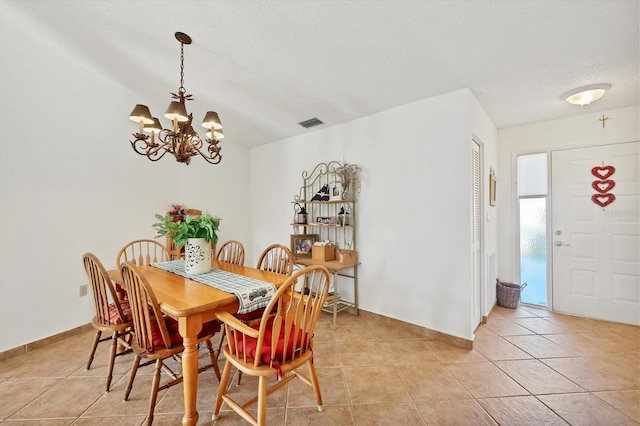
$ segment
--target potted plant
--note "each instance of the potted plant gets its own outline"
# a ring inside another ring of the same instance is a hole
[[[211,244],[216,244],[218,240],[217,232],[221,219],[215,216],[211,216],[209,212],[204,212],[200,215],[195,217],[186,216],[182,221],[173,221],[171,214],[164,215],[156,214],[155,218],[160,221],[151,226],[158,232],[157,238],[163,236],[170,236],[175,244],[179,247],[185,247],[185,272],[195,274],[208,272],[211,268]]]
[[[335,173],[341,180],[344,188],[343,197],[346,200],[353,199],[354,195],[359,194],[360,190],[360,175],[362,171],[361,167],[356,164],[351,164],[344,162],[344,163],[335,168]]]
[[[180,204],[172,204],[171,207],[169,214],[174,222],[177,222],[183,220],[186,213],[186,208],[184,205]]]

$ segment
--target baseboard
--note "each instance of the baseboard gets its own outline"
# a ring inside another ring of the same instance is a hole
[[[473,340],[469,340],[437,331],[424,327],[388,317],[360,309],[358,309],[359,314],[368,320],[378,321],[403,328],[417,335],[443,341],[452,345],[466,349],[473,349]]]
[[[93,329],[92,325],[89,323],[48,337],[35,341],[4,351],[0,352],[0,361],[2,361],[17,356],[25,354],[35,349],[40,348],[65,339],[72,336],[82,334]]]
[[[379,321],[388,324],[401,327],[417,335],[440,340],[465,349],[473,349],[473,341],[465,339],[399,320],[364,310],[358,309],[359,314],[368,320]],[[59,333],[15,348],[0,352],[0,361],[24,354],[33,350],[62,340],[75,335],[81,334],[94,329],[90,323],[64,332]],[[483,317],[483,322],[486,322],[486,317]]]
[[[488,318],[496,307],[497,305],[497,301],[494,301],[492,306],[487,314],[488,315],[482,316],[481,322],[484,324],[486,324],[488,320]]]

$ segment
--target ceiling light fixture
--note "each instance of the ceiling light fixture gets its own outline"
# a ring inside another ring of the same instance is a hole
[[[207,129],[205,141],[192,128],[192,114],[188,113],[185,107],[185,100],[192,100],[192,94],[187,94],[184,85],[184,44],[191,44],[192,40],[186,33],[176,32],[175,37],[181,44],[180,65],[180,86],[177,93],[170,93],[173,99],[164,116],[172,121],[172,129],[163,129],[157,117],[152,117],[148,107],[140,104],[136,105],[129,117],[133,121],[139,123],[140,129],[138,133],[133,134],[135,140],[129,142],[136,153],[147,156],[149,160],[156,161],[163,157],[167,152],[173,154],[178,162],[189,164],[192,156],[199,155],[212,164],[218,164],[221,160],[219,142],[224,136],[221,123],[216,112],[208,110],[201,125]],[[202,152],[206,141],[206,152]]]
[[[563,94],[561,98],[571,104],[576,105],[585,106],[601,98],[604,94],[611,86],[610,84],[594,84],[592,85],[584,86],[570,91]]]

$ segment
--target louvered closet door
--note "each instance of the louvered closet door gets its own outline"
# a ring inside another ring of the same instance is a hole
[[[482,271],[481,264],[481,246],[482,236],[481,229],[482,225],[481,220],[482,216],[481,205],[481,193],[482,183],[480,145],[476,142],[472,140],[472,206],[473,210],[472,215],[472,230],[473,234],[472,238],[473,260],[473,314],[474,326],[478,325],[481,321],[482,314],[481,311],[481,275]]]

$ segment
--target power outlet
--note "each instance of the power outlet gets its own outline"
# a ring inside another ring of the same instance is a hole
[[[80,285],[79,290],[79,295],[80,297],[87,296],[88,292],[88,285],[86,284],[84,285]]]

